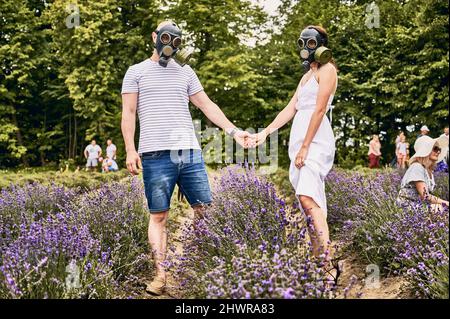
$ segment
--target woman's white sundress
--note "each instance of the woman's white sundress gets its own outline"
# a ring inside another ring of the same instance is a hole
[[[335,153],[335,140],[331,125],[327,116],[324,116],[322,122],[315,135],[310,145],[308,153],[303,167],[299,169],[295,166],[295,158],[301,147],[309,126],[312,115],[315,109],[319,87],[317,80],[314,74],[304,85],[299,88],[298,95],[298,101],[296,107],[297,111],[291,129],[289,143],[289,156],[291,161],[289,175],[290,180],[295,190],[296,195],[302,195],[311,197],[327,216],[327,205],[325,193],[325,178],[331,169],[333,165]],[[327,112],[331,107],[334,95],[331,95],[327,105]]]

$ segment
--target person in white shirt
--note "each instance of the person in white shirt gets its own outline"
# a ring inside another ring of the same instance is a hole
[[[449,148],[447,145],[447,147],[442,149],[443,154],[445,154],[444,160],[447,164],[448,166],[450,156],[449,155]],[[447,125],[444,129],[444,133],[439,137],[442,138],[446,138],[448,142],[449,138],[449,128]]]
[[[425,125],[423,125],[420,129],[420,134],[416,137],[419,138],[420,138],[420,137],[428,135],[430,131],[428,127]]]
[[[107,142],[107,147],[106,152],[107,156],[109,159],[116,160],[116,156],[117,148],[115,144],[113,144],[111,139],[108,139]]]
[[[99,145],[97,145],[95,140],[92,140],[90,144],[86,147],[84,151],[84,155],[87,160],[86,166],[86,170],[87,170],[91,169],[93,172],[98,165],[98,159],[101,155],[102,154],[102,150]]]
[[[406,140],[405,135],[401,135],[400,140],[397,144],[396,150],[397,162],[397,167],[403,169],[405,169],[406,164],[406,160],[408,152],[408,145],[406,142]]]
[[[102,162],[102,172],[114,172],[118,171],[118,166],[117,162],[107,156]]]

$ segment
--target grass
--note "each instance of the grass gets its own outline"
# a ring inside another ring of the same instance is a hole
[[[112,181],[118,181],[129,176],[128,170],[123,169],[117,172],[106,173],[94,172],[87,172],[83,170],[78,172],[72,171],[67,171],[47,170],[36,168],[26,168],[28,169],[14,170],[0,170],[0,189],[6,188],[12,184],[19,186],[22,186],[28,183],[32,183],[37,182],[46,185],[53,184],[65,186],[70,188],[79,187],[89,189],[99,188],[102,184]]]

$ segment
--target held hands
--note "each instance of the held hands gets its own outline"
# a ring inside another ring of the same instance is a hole
[[[245,148],[253,148],[260,145],[260,144],[264,143],[265,140],[268,134],[267,134],[266,130],[261,131],[263,132],[252,134],[246,131],[242,131],[238,130],[234,135],[234,138],[238,144]]]
[[[246,131],[237,130],[234,136],[233,136],[237,143],[243,147],[246,148],[250,147],[249,146],[249,141],[251,134]]]

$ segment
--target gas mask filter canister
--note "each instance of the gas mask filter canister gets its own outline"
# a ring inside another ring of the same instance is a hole
[[[311,63],[315,61],[323,65],[327,63],[331,60],[332,56],[331,50],[326,47],[327,43],[327,39],[320,34],[316,29],[312,27],[308,27],[302,31],[298,40],[297,44],[300,50],[300,56],[303,61],[302,65],[303,65],[305,71],[309,71]]]

